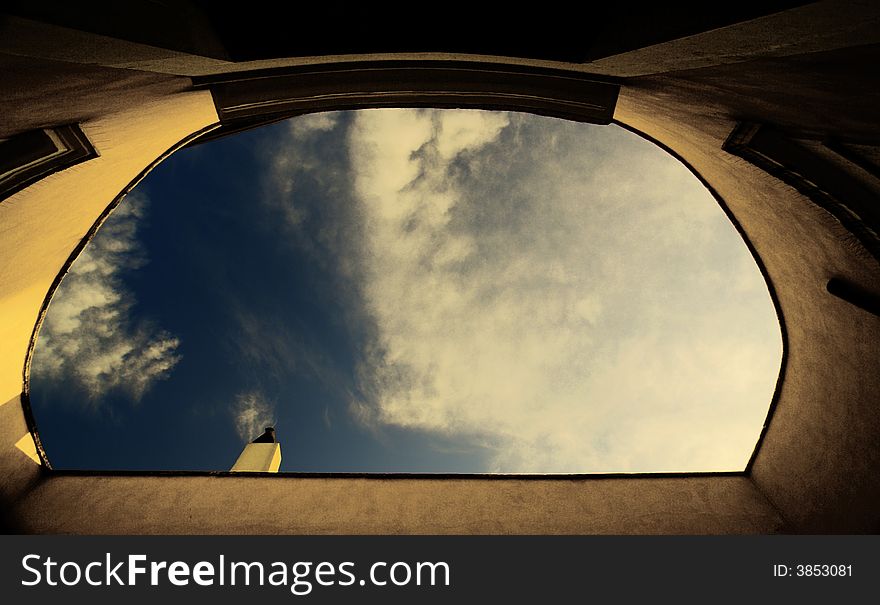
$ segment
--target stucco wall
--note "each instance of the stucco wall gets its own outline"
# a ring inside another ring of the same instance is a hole
[[[43,481],[16,510],[16,521],[26,532],[87,533],[378,534],[683,534],[770,533],[780,529],[781,521],[746,477],[716,477],[677,479],[609,479],[559,480],[318,478],[293,478],[276,475],[263,477],[104,477],[60,476]]]

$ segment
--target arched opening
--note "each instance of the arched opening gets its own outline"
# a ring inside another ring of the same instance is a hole
[[[282,470],[297,472],[620,473],[743,471],[757,445],[780,369],[781,343],[774,307],[757,264],[709,190],[679,160],[625,128],[586,124],[510,111],[388,109],[308,114],[182,150],[154,169],[122,202],[72,266],[49,306],[31,366],[30,399],[46,451],[57,468],[117,470],[227,470],[242,446],[269,424],[277,425],[285,453]]]

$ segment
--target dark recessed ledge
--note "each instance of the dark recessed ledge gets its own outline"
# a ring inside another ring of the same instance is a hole
[[[50,128],[30,130],[0,141],[0,202],[45,177],[95,157],[99,155],[78,124],[67,124]]]

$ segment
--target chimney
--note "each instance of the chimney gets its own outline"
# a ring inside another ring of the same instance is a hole
[[[281,447],[277,441],[274,427],[266,427],[263,433],[250,443],[246,445],[235,464],[231,469],[231,472],[256,472],[273,473],[278,472],[281,461]]]

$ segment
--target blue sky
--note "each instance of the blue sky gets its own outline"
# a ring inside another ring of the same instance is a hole
[[[369,110],[304,116],[180,151],[160,165],[123,201],[64,279],[49,308],[32,365],[31,396],[37,425],[50,459],[57,468],[228,470],[244,444],[273,423],[283,447],[282,471],[459,472],[638,472],[742,469],[757,440],[778,374],[781,352],[779,329],[766,287],[748,251],[712,197],[684,166],[651,144],[617,126],[593,126],[515,113],[437,110]]]

